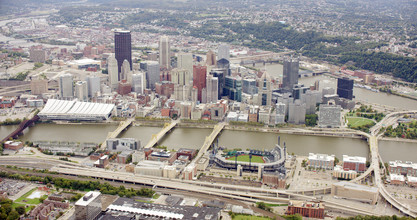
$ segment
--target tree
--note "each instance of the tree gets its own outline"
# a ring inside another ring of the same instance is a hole
[[[9,214],[7,218],[7,220],[15,220],[19,219],[20,215],[19,214],[16,210],[12,210]]]
[[[19,215],[25,214],[26,210],[25,212],[25,207],[23,206],[19,206],[14,209],[19,213]]]
[[[334,162],[334,166],[336,166],[339,162],[340,160],[336,157],[335,156]]]

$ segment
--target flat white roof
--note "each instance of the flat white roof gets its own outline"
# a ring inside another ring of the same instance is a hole
[[[91,191],[87,193],[80,199],[74,204],[77,206],[86,206],[88,205],[93,201],[99,196],[102,194],[98,191]],[[85,200],[85,198],[88,198],[88,200]]]
[[[402,175],[395,174],[391,173],[390,176],[390,180],[393,181],[391,180],[405,181],[405,177]]]
[[[311,160],[328,161],[334,161],[335,155],[330,155],[330,156],[326,154],[319,154],[309,153],[309,155],[308,159]]]
[[[372,187],[358,184],[345,181],[340,181],[342,182],[335,183],[332,185],[341,186],[345,188],[353,190],[358,190],[370,192],[376,193],[378,192],[378,188],[376,187]]]
[[[111,205],[107,208],[110,210],[120,211],[125,212],[140,214],[148,215],[150,216],[154,216],[170,219],[183,219],[184,215],[161,210],[155,210],[145,209],[130,207],[115,205]]]
[[[343,155],[343,162],[361,163],[366,163],[366,158],[364,157],[357,156],[353,156]]]

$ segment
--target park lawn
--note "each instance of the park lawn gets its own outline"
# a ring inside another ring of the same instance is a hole
[[[236,215],[237,216],[233,217],[233,220],[271,220],[271,218],[265,217],[256,216],[250,215],[238,215],[240,214]]]
[[[259,156],[252,156],[251,162],[256,163],[265,163],[263,159],[263,157]],[[237,159],[237,161],[245,162],[249,162],[249,155],[239,155]],[[235,160],[235,156],[232,157],[228,158],[226,159],[228,160]]]
[[[34,204],[36,205],[40,203],[40,198],[28,199],[26,198],[29,196],[36,190],[37,190],[37,188],[33,188],[33,189],[26,193],[15,201],[15,202],[19,203],[30,204]],[[45,199],[49,196],[45,195],[42,195],[44,196],[40,197]]]
[[[370,124],[370,125],[374,125],[376,123],[373,120],[365,118],[359,117],[347,117],[348,123],[349,126],[352,127],[357,127]]]
[[[12,207],[12,208],[16,208],[22,206],[26,206],[26,204],[19,203],[13,202]],[[29,206],[25,208],[26,213],[30,211],[34,206],[27,205]]]

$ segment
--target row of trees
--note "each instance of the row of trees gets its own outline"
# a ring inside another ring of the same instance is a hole
[[[44,177],[25,175],[6,173],[8,172],[0,172],[0,177],[21,180],[36,182],[41,182],[45,184],[54,184],[58,188],[62,188],[83,191],[89,190],[90,191],[95,190],[99,190],[102,194],[118,195],[121,197],[127,197],[129,198],[135,196],[147,197],[151,197],[156,193],[152,189],[146,188],[142,188],[138,190],[132,189],[134,188],[127,189],[123,186],[117,187],[113,186],[108,183],[101,183],[98,181],[85,181],[66,179],[59,177],[54,177],[48,176]]]

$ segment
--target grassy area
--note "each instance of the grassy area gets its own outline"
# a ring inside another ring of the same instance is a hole
[[[136,201],[146,203],[153,203],[153,201],[145,200],[136,199]]]
[[[256,216],[250,215],[237,215],[233,217],[233,220],[271,220],[271,218],[265,217]]]
[[[271,207],[286,206],[288,206],[288,204],[277,204],[265,203],[266,206]],[[257,204],[260,202],[255,203]]]
[[[31,195],[36,189],[37,191],[37,188],[35,188],[26,193],[15,201],[15,202],[19,203],[32,204],[36,205],[40,203],[40,198],[29,199],[26,198]],[[43,195],[41,198],[47,198],[47,195]]]
[[[347,117],[348,123],[349,126],[352,127],[357,127],[370,124],[370,125],[374,125],[376,123],[373,120],[365,118],[357,117]]]
[[[14,202],[12,205],[12,208],[16,208],[22,206],[26,206],[26,204],[18,203]],[[32,207],[36,207],[34,206],[27,205],[29,206],[25,208],[26,213],[30,211],[32,208]]]
[[[265,161],[264,161],[262,156],[252,156],[251,162],[256,163],[265,163]],[[249,155],[240,155],[237,157],[237,161],[245,162],[249,162]],[[233,161],[235,160],[235,156],[227,158],[227,160],[233,160]]]

